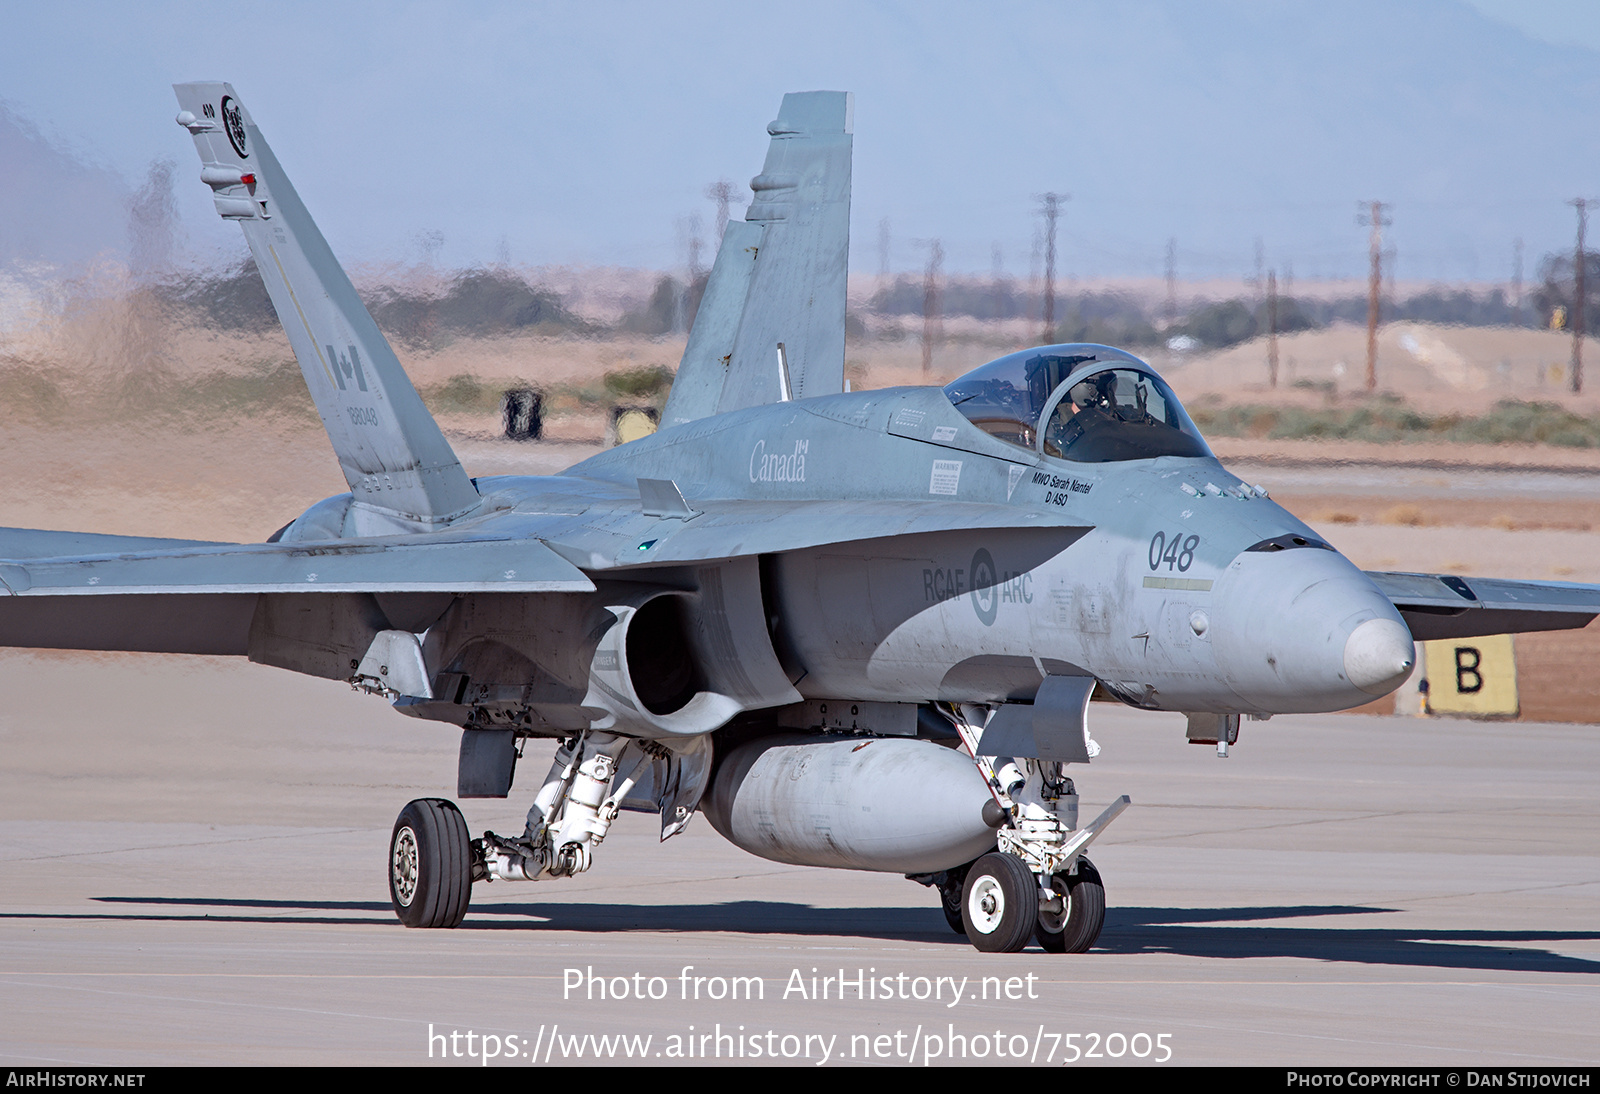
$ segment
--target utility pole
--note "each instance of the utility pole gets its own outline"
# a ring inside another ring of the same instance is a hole
[[[678,229],[687,254],[687,280],[691,285],[702,272],[700,262],[703,243],[699,235],[702,223],[699,214],[691,214],[678,219]]]
[[[1056,252],[1056,224],[1061,203],[1071,198],[1069,194],[1049,192],[1039,196],[1041,211],[1046,223],[1046,247],[1045,260],[1043,329],[1042,340],[1047,342],[1051,340],[1054,327],[1054,283]]]
[[[925,278],[924,311],[924,320],[922,346],[922,372],[925,380],[930,377],[934,342],[940,332],[941,324],[939,277],[943,258],[941,241],[935,239],[930,242],[930,256]]]
[[[1587,198],[1576,198],[1569,202],[1577,208],[1578,224],[1574,261],[1574,277],[1575,281],[1573,303],[1570,319],[1573,336],[1570,389],[1574,394],[1582,392],[1582,346],[1585,332],[1584,301],[1585,290],[1584,279],[1586,262],[1584,253],[1585,241]]]
[[[705,196],[716,203],[718,247],[720,246],[730,215],[730,203],[735,196],[735,189],[732,183],[725,178],[707,186]]]
[[[1169,237],[1166,253],[1166,265],[1165,269],[1166,287],[1166,304],[1165,315],[1167,326],[1170,327],[1175,324],[1177,307],[1176,296],[1176,237]]]
[[[1523,240],[1519,237],[1514,240],[1513,255],[1512,302],[1516,323],[1520,326],[1523,320],[1522,307]]]
[[[1030,259],[1027,289],[1025,296],[1026,318],[1030,324],[1039,318],[1039,313],[1036,309],[1036,302],[1043,299],[1039,291],[1040,283],[1039,276],[1043,250],[1043,230],[1035,225],[1030,252]]]
[[[1379,318],[1382,263],[1382,227],[1393,222],[1384,217],[1389,204],[1379,201],[1364,203],[1370,210],[1358,216],[1358,223],[1370,226],[1371,230],[1369,235],[1370,263],[1367,334],[1366,389],[1373,392],[1376,388],[1376,363],[1377,341],[1376,337]]]
[[[890,273],[890,248],[891,240],[890,221],[888,217],[880,218],[878,238],[879,256],[879,275],[882,283],[881,288],[887,286]]]
[[[1277,335],[1278,331],[1277,310],[1278,299],[1277,294],[1276,271],[1271,269],[1267,276],[1267,306],[1269,333],[1269,386],[1274,389],[1277,385],[1279,360]]]
[[[997,323],[1005,318],[1005,302],[1004,298],[1006,282],[1002,248],[1000,242],[995,242],[992,247],[992,283],[991,287],[993,320]]]

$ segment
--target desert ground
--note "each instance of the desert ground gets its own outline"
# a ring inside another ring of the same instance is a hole
[[[478,1066],[492,1036],[491,1066],[682,1063],[690,1035],[729,1038],[698,1043],[713,1064],[1241,1065],[1593,1068],[1599,1058],[1600,940],[1593,913],[1600,890],[1600,811],[1592,790],[1600,740],[1587,726],[1493,724],[1340,715],[1285,717],[1247,725],[1228,760],[1184,743],[1182,717],[1096,704],[1098,759],[1074,775],[1090,815],[1124,792],[1134,803],[1092,848],[1108,892],[1106,928],[1088,955],[980,954],[947,927],[931,892],[897,876],[789,866],[756,858],[723,841],[700,819],[663,845],[656,817],[624,813],[587,873],[566,882],[479,885],[458,930],[408,931],[396,922],[384,883],[392,818],[411,797],[452,796],[457,735],[448,727],[416,722],[349,688],[227,658],[9,652],[0,663],[0,964],[0,1064],[17,1067],[269,1064]],[[520,781],[510,799],[463,802],[470,829],[516,830],[531,793]],[[906,996],[811,996],[811,975],[903,979]],[[591,994],[588,975],[627,981],[628,998]],[[727,998],[732,977],[760,980],[760,998]],[[657,999],[632,997],[634,974],[656,982]],[[683,976],[707,978],[700,997],[682,998]],[[930,984],[948,976],[962,991],[930,999]],[[542,771],[546,753],[535,744],[523,762]],[[777,1059],[751,1054],[771,1032]]]

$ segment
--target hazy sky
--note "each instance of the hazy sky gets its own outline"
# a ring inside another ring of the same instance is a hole
[[[1467,0],[1470,6],[1491,17],[1501,21],[1538,40],[1559,45],[1576,45],[1600,52],[1600,6],[1589,0]]]
[[[299,3],[67,3],[10,6],[0,47],[0,100],[79,156],[113,168],[135,186],[153,158],[175,160],[186,241],[199,252],[242,252],[238,233],[212,213],[188,137],[173,122],[172,81],[215,77],[233,82],[339,254],[350,261],[415,261],[424,233],[442,233],[445,265],[490,261],[503,248],[515,262],[682,266],[691,215],[708,236],[714,211],[703,190],[720,176],[744,185],[760,168],[769,122],[784,91],[834,87],[857,93],[853,268],[878,270],[880,221],[888,218],[893,269],[919,268],[929,239],[942,239],[948,269],[1027,274],[1035,257],[1039,192],[1070,192],[1060,227],[1063,273],[1159,275],[1172,237],[1182,276],[1249,273],[1257,259],[1300,276],[1360,274],[1367,245],[1356,202],[1390,201],[1401,278],[1509,278],[1514,240],[1524,239],[1526,277],[1541,253],[1571,246],[1574,196],[1600,194],[1600,5],[1552,0],[1367,0],[1325,4],[1240,0],[1021,0],[1008,4],[820,0],[816,3]]]

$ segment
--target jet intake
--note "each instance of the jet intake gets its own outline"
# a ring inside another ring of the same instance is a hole
[[[653,715],[669,715],[684,709],[704,687],[691,655],[683,601],[675,596],[661,596],[647,602],[633,613],[625,638],[629,679],[641,705]]]
[[[691,607],[688,594],[655,591],[606,608],[617,620],[600,639],[591,663],[588,693],[581,704],[589,713],[591,728],[635,736],[652,737],[705,733],[719,727],[742,709],[736,699],[707,689],[696,664],[688,623]]]
[[[903,738],[822,737],[780,733],[736,747],[721,763],[701,807],[715,829],[741,849],[771,860],[793,864],[905,873],[932,873],[966,863],[996,847],[995,822],[1004,820],[969,758],[960,752],[925,741]]]
[[[588,692],[582,703],[592,728],[650,739],[697,734],[714,730],[742,711],[791,705],[802,700],[783,672],[765,628],[756,559],[744,558],[698,569],[694,591],[630,586],[602,590],[606,612],[616,620],[600,636],[590,664]]]

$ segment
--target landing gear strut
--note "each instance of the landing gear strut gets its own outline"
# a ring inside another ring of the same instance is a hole
[[[626,798],[643,775],[649,774],[657,752],[666,753],[658,746],[602,732],[589,731],[563,741],[528,814],[524,833],[519,837],[502,837],[488,832],[474,844],[487,879],[524,880],[573,876],[590,868],[594,850],[601,844]]]

